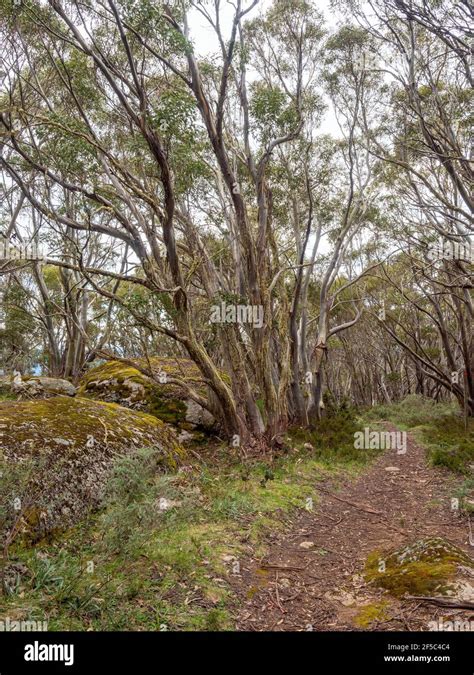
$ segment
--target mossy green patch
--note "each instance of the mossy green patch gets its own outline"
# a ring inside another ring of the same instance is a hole
[[[162,392],[168,391],[172,395],[178,395],[183,392],[178,384],[166,382],[166,376],[174,377],[185,380],[189,383],[200,393],[206,395],[207,388],[198,367],[189,359],[178,357],[151,357],[148,361],[144,359],[136,359],[136,364],[145,369],[151,369],[156,378],[154,382]],[[81,391],[85,392],[108,380],[116,380],[119,386],[129,381],[146,385],[150,383],[149,378],[138,369],[127,365],[120,361],[111,360],[91,369],[81,379]],[[229,382],[228,376],[221,372],[224,381]]]
[[[182,428],[186,428],[186,405],[182,400],[174,398],[168,398],[163,396],[162,391],[157,388],[150,387],[147,399],[147,412],[166,423]]]
[[[188,419],[187,390],[174,380],[181,380],[190,385],[205,399],[213,396],[204,381],[197,366],[190,359],[178,358],[152,357],[149,362],[143,359],[136,360],[137,365],[152,372],[154,377],[149,377],[138,369],[127,365],[119,361],[110,361],[93,368],[84,375],[80,385],[79,394],[96,399],[117,402],[124,406],[143,410],[163,421],[184,430],[202,426],[211,427],[213,423],[212,417],[206,412],[197,415],[198,420],[190,424],[192,418]],[[221,374],[224,380],[228,381],[226,374]]]
[[[362,606],[359,610],[354,620],[354,622],[358,627],[366,629],[370,627],[375,622],[385,621],[389,615],[389,604],[386,600],[380,602],[372,603]]]
[[[420,540],[386,555],[376,551],[368,556],[365,569],[365,574],[368,581],[387,590],[395,597],[400,597],[406,594],[413,595],[422,595],[443,594],[448,591],[455,576],[458,565],[464,565],[474,569],[473,562],[466,553],[451,543],[440,538],[434,537]]]
[[[162,422],[151,415],[125,409],[115,404],[78,397],[74,398],[60,396],[48,399],[18,402],[7,402],[0,404],[0,427],[2,434],[2,450],[7,454],[13,456],[30,456],[54,447],[57,454],[74,455],[76,449],[81,448],[83,453],[98,444],[121,447],[125,445],[144,446],[143,441],[159,441],[178,454],[182,452],[172,431]],[[170,462],[175,463],[175,458],[170,457]]]

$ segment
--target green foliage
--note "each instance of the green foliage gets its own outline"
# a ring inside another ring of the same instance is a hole
[[[175,177],[175,186],[176,194],[182,194],[199,186],[201,178],[209,179],[211,174],[208,166],[204,158],[207,147],[207,140],[197,122],[198,118],[198,111],[195,100],[181,82],[175,78],[169,83],[160,85],[161,92],[157,95],[157,100],[150,115],[150,123],[170,147],[169,161],[180,168]]]
[[[104,546],[111,552],[127,552],[138,549],[146,541],[150,528],[157,524],[160,514],[158,507],[158,497],[160,490],[166,483],[166,478],[159,475],[159,456],[155,449],[151,448],[133,453],[116,461],[113,473],[108,483],[106,496],[104,502],[106,510],[102,517],[102,523],[104,534]]]
[[[286,99],[285,93],[280,88],[267,86],[261,82],[254,86],[252,100],[251,110],[257,121],[263,126],[271,124],[277,124],[280,119],[285,107]]]
[[[261,136],[263,142],[267,143],[271,138],[285,134],[292,130],[296,125],[297,121],[297,113],[292,103],[288,99],[287,95],[279,88],[275,86],[271,87],[261,82],[257,82],[252,87],[250,106],[250,110]]]
[[[469,429],[465,432],[464,423],[459,413],[442,421],[438,420],[434,425],[422,430],[422,440],[428,446],[431,461],[433,465],[444,466],[454,471],[471,475],[474,462],[474,420],[468,420]]]
[[[473,470],[469,467],[474,463],[474,422],[472,418],[468,419],[468,429],[465,428],[465,422],[457,404],[451,403],[438,403],[431,399],[415,395],[410,395],[400,402],[389,405],[376,406],[365,413],[366,419],[387,419],[402,428],[414,430],[416,437],[427,449],[429,459],[433,465],[444,466],[455,472],[468,474]]]
[[[438,403],[432,399],[413,394],[408,396],[402,401],[387,405],[381,405],[373,407],[364,413],[368,419],[386,419],[391,421],[395,424],[405,428],[412,428],[421,425],[425,425],[441,421],[448,417],[452,416],[457,409],[456,405],[452,403]]]
[[[43,125],[37,127],[38,138],[41,142],[41,150],[42,154],[41,161],[45,162],[45,155],[51,157],[50,164],[55,166],[67,178],[82,177],[86,174],[93,175],[99,173],[99,167],[97,162],[95,149],[88,139],[88,129],[85,123],[73,117],[68,119],[64,112],[45,112]]]
[[[474,478],[470,477],[463,481],[459,488],[454,495],[460,499],[460,509],[468,514],[474,513]]]
[[[370,37],[367,31],[360,27],[351,25],[345,25],[329,37],[325,44],[325,49],[323,53],[325,66],[324,77],[332,92],[336,91],[338,87],[349,79],[352,84],[360,75],[357,65],[358,61],[362,61],[365,53],[368,53],[371,44]]]
[[[317,458],[325,462],[362,463],[374,457],[378,451],[374,450],[363,450],[354,448],[354,434],[362,429],[362,419],[356,416],[355,410],[343,403],[340,408],[329,406],[325,416],[315,424],[314,431],[301,428],[292,429],[289,434],[294,441],[301,443],[309,443],[314,449],[314,453]]]
[[[4,327],[0,327],[0,363],[2,367],[11,371],[17,369],[23,372],[29,372],[38,357],[40,338],[39,327],[32,314],[29,302],[29,296],[27,286],[27,280],[23,274],[20,278],[25,287],[15,283],[11,283],[4,289],[2,306],[4,318]]]

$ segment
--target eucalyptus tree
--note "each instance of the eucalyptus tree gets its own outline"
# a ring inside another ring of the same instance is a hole
[[[329,100],[343,138],[333,140],[335,162],[332,167],[330,200],[326,200],[332,207],[332,226],[328,231],[330,250],[319,280],[319,300],[316,337],[309,361],[312,373],[311,401],[309,418],[320,417],[323,392],[323,360],[327,357],[331,338],[349,329],[359,321],[363,312],[363,304],[358,301],[357,285],[372,268],[364,257],[363,252],[379,224],[380,185],[377,179],[377,159],[371,154],[365,135],[363,111],[379,94],[380,85],[377,78],[366,71],[364,58],[370,43],[368,32],[346,25],[329,37],[325,45],[323,75]],[[352,313],[345,312],[343,319],[334,321],[335,311],[341,303],[352,308]]]
[[[17,343],[24,338],[25,346],[24,365],[40,367],[43,373],[55,377],[78,379],[86,361],[91,358],[91,349],[98,350],[108,337],[113,311],[113,301],[91,296],[87,289],[87,280],[82,276],[79,265],[81,258],[80,251],[84,246],[85,239],[81,242],[79,233],[42,227],[42,218],[13,184],[4,184],[4,198],[0,210],[0,221],[3,226],[0,232],[0,276],[5,282],[1,300],[3,313],[10,321],[12,310],[25,313],[24,323],[34,322],[35,330],[29,334],[23,328],[15,339]],[[93,265],[98,269],[117,257],[117,253],[88,236],[88,265]],[[14,308],[11,303],[13,295],[24,300]],[[7,357],[2,364],[3,369],[12,365]],[[56,256],[52,264],[47,264],[47,256]],[[108,310],[99,306],[104,303],[108,304]],[[26,369],[17,365],[18,370]],[[95,333],[102,330],[102,335]]]
[[[57,2],[3,3],[2,33],[9,45],[9,89],[3,97],[2,119],[4,150],[2,157],[3,169],[48,226],[81,233],[87,239],[95,235],[119,241],[141,270],[128,275],[109,267],[98,270],[87,264],[87,241],[77,267],[90,288],[123,306],[123,299],[99,281],[103,277],[145,288],[159,306],[153,316],[128,303],[129,314],[145,328],[176,340],[198,365],[203,378],[218,397],[223,428],[245,439],[266,432],[270,439],[287,423],[288,336],[280,367],[275,372],[272,346],[286,311],[285,284],[270,285],[281,264],[271,226],[272,212],[268,175],[275,150],[301,135],[313,67],[312,58],[321,35],[320,18],[305,1],[276,2],[267,15],[246,26],[244,19],[257,2],[236,4],[229,35],[224,37],[219,4],[142,2],[139,6],[124,2]],[[226,299],[263,310],[263,326],[216,323],[222,358],[232,380],[228,385],[199,337],[199,327],[214,305]],[[225,202],[224,220],[231,240],[230,255],[239,283],[238,297],[214,263],[212,228],[204,227],[196,206],[200,192]],[[220,50],[219,59],[199,60],[192,46],[187,10],[201,11],[214,30]],[[256,54],[265,76],[248,91],[246,71],[251,53]],[[259,119],[259,104],[270,96],[278,100],[273,123]],[[264,420],[256,401],[261,395],[265,403]],[[191,396],[202,403],[202,397],[185,382]],[[262,30],[267,42],[264,52],[259,52]]]
[[[131,3],[127,0],[35,0],[19,4],[1,0],[1,35],[8,46],[1,69],[8,74],[1,90],[2,160],[6,191],[15,195],[18,214],[10,210],[9,222],[32,225],[36,236],[54,241],[57,253],[32,272],[43,308],[57,305],[44,278],[45,270],[58,269],[64,304],[65,358],[54,355],[74,377],[88,359],[117,352],[125,357],[160,348],[191,357],[220,407],[213,411],[235,444],[256,439],[270,444],[291,420],[307,425],[319,416],[329,345],[356,325],[370,305],[364,297],[366,276],[383,261],[384,255],[364,256],[386,223],[385,201],[402,193],[407,217],[415,223],[421,211],[433,230],[447,230],[439,215],[447,218],[449,232],[458,237],[467,234],[467,165],[458,152],[464,142],[465,124],[464,92],[456,90],[452,108],[440,107],[444,92],[431,86],[438,76],[426,64],[433,48],[443,73],[452,71],[442,49],[460,59],[461,43],[404,15],[400,3],[388,13],[380,3],[373,3],[370,17],[354,6],[363,27],[347,26],[327,39],[320,14],[308,0],[277,0],[261,14],[258,0],[232,3],[188,1]],[[193,42],[194,23],[207,23],[216,53],[201,54]],[[327,103],[339,124],[338,140],[315,133]],[[400,61],[400,73],[382,74],[387,68],[372,70],[366,56],[379,48],[381,57]],[[190,397],[205,407],[210,405],[190,381],[179,380]],[[465,282],[452,292],[473,312]],[[44,314],[48,339],[54,352],[52,312]],[[453,137],[452,120],[461,115]],[[436,138],[441,123],[443,146]]]
[[[0,371],[4,374],[17,370],[21,372],[29,371],[38,361],[41,356],[41,334],[29,301],[28,292],[10,276],[0,276]],[[24,276],[19,272],[18,277]]]
[[[473,210],[472,189],[474,176],[471,159],[472,97],[472,74],[470,70],[470,24],[472,9],[468,3],[390,0],[384,3],[375,0],[368,3],[349,3],[351,14],[356,16],[375,42],[377,57],[371,68],[387,83],[387,95],[381,97],[375,115],[376,125],[366,116],[366,134],[372,153],[384,162],[385,183],[390,187],[387,202],[393,218],[393,234],[404,247],[407,275],[402,285],[387,281],[398,290],[400,304],[410,303],[420,327],[427,324],[435,330],[442,354],[441,361],[429,359],[422,351],[430,348],[416,339],[416,331],[402,320],[400,329],[406,328],[411,336],[406,341],[397,336],[412,358],[416,359],[421,373],[449,391],[472,413],[474,392],[473,285],[472,263],[473,229]]]

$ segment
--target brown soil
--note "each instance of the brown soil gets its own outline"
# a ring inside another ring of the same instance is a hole
[[[395,450],[386,450],[358,479],[337,484],[325,482],[316,487],[322,498],[312,511],[303,510],[285,519],[285,528],[267,536],[267,554],[262,560],[250,555],[240,563],[240,575],[231,575],[233,587],[239,599],[238,606],[237,629],[245,631],[273,631],[428,630],[428,623],[442,616],[446,620],[474,620],[474,611],[467,609],[444,609],[419,600],[396,599],[365,581],[363,574],[367,555],[376,550],[386,551],[429,536],[442,537],[459,546],[472,556],[467,517],[451,509],[451,498],[460,480],[448,471],[428,466],[424,450],[408,436],[407,453],[399,456]],[[386,610],[366,627],[360,623],[361,613],[386,602]],[[303,542],[312,542],[309,548],[300,547]]]

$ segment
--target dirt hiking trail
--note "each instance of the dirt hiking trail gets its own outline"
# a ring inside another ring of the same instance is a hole
[[[237,628],[246,631],[269,631],[428,630],[428,622],[436,620],[441,616],[464,620],[474,620],[474,611],[467,609],[447,609],[416,600],[396,599],[364,580],[363,572],[368,554],[377,550],[383,552],[429,536],[443,537],[472,556],[474,549],[470,544],[467,517],[452,509],[451,499],[460,480],[446,469],[429,467],[425,452],[408,433],[407,454],[397,454],[397,450],[386,450],[356,479],[335,482],[325,479],[314,488],[320,496],[312,511],[303,510],[284,519],[285,527],[267,536],[267,555],[262,559],[248,558],[241,561],[240,577],[234,577],[233,588],[239,598]],[[360,624],[360,614],[381,603],[388,603],[385,611],[367,625]]]

